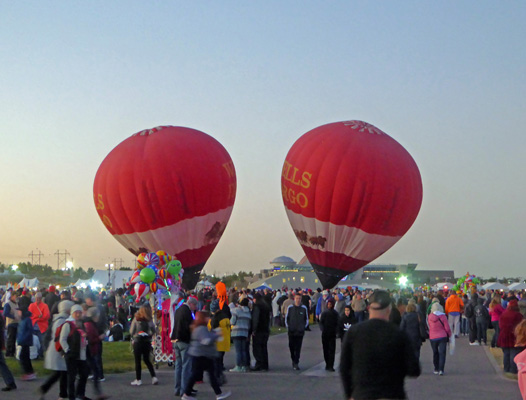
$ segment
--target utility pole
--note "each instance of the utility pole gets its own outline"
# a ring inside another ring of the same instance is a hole
[[[121,267],[122,269],[122,265],[124,261],[122,258],[116,259],[117,258],[113,259],[112,264],[113,264],[115,269],[120,269]],[[118,264],[118,268],[117,268],[117,264]]]
[[[41,265],[41,257],[44,255],[37,247],[38,253],[33,252],[35,251],[30,251],[32,252],[28,254],[28,257],[31,258],[31,264],[34,265],[34,259],[37,258],[38,258],[38,264],[36,265]]]
[[[67,250],[64,250],[64,252],[62,252],[59,250],[58,250],[53,254],[57,256],[57,270],[60,269],[60,265],[63,263],[66,268],[67,260],[67,259],[70,254]]]

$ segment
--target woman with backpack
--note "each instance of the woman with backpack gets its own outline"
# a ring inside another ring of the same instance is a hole
[[[146,306],[141,306],[139,310],[136,313],[130,327],[130,336],[132,337],[135,362],[136,379],[130,383],[133,386],[138,386],[142,385],[141,374],[141,357],[146,365],[152,378],[152,384],[157,386],[158,382],[154,368],[150,359],[150,355],[152,347],[151,344],[152,337],[155,333],[155,326],[153,322],[151,308]]]
[[[61,327],[68,318],[70,314],[70,310],[74,303],[69,300],[63,300],[58,305],[58,313],[53,316],[52,324],[50,332],[51,336],[45,355],[44,367],[49,370],[54,371],[42,385],[38,389],[38,393],[43,397],[57,381],[60,381],[59,397],[65,400],[68,396],[67,391],[68,387],[67,370],[66,363],[64,358],[62,352],[57,351],[54,340],[59,327]]]

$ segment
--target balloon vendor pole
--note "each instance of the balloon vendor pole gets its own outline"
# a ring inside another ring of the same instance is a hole
[[[136,303],[140,303],[142,298],[148,299],[152,312],[152,317],[155,328],[155,333],[152,343],[154,354],[154,362],[157,369],[160,362],[165,362],[171,365],[174,361],[171,337],[172,322],[175,310],[180,306],[180,298],[181,284],[184,271],[181,262],[174,257],[166,254],[163,250],[155,253],[142,253],[138,255],[136,269],[126,285],[129,289],[131,294],[136,296]]]

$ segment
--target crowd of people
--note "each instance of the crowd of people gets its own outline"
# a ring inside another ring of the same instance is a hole
[[[429,340],[433,356],[434,374],[445,375],[447,346],[451,352],[455,339],[467,335],[471,346],[488,345],[487,329],[495,330],[489,346],[501,348],[504,356],[504,371],[517,374],[517,364],[524,366],[526,359],[526,298],[522,299],[512,292],[472,292],[468,293],[412,291],[385,292],[347,288],[330,290],[288,289],[254,291],[227,289],[221,281],[215,287],[180,294],[183,300],[174,313],[170,335],[174,358],[174,394],[185,400],[193,400],[197,392],[194,385],[202,380],[205,371],[218,400],[227,398],[232,393],[223,389],[227,383],[224,355],[233,348],[235,352],[235,365],[229,373],[267,372],[270,368],[267,346],[272,325],[283,327],[287,331],[292,370],[299,370],[303,338],[314,323],[319,326],[326,372],[335,372],[336,340],[341,339],[342,354],[340,372],[348,398],[405,398],[403,383],[405,376],[419,376],[421,346]],[[22,382],[36,379],[31,359],[43,357],[45,368],[52,372],[38,388],[42,398],[58,381],[60,399],[86,399],[86,385],[90,374],[97,400],[105,399],[100,383],[105,381],[102,358],[104,341],[118,341],[128,337],[132,342],[136,374],[131,386],[143,385],[141,361],[147,366],[153,386],[159,382],[151,360],[152,342],[157,328],[154,324],[150,305],[145,299],[138,305],[124,288],[115,291],[98,293],[74,288],[60,292],[52,286],[38,291],[12,289],[0,294],[2,313],[0,320],[0,349],[5,348],[5,357],[17,357],[23,371]],[[0,350],[0,371],[6,385],[2,391],[16,390],[17,386]],[[370,385],[373,376],[384,384]]]

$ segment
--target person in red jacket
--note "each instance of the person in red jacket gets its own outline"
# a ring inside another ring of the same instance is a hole
[[[46,303],[42,301],[42,297],[43,297],[41,292],[37,292],[35,295],[35,302],[31,303],[28,310],[31,312],[31,319],[34,330],[38,337],[41,345],[39,349],[39,357],[42,358],[44,353],[43,338],[48,328],[51,315],[50,316],[50,311]]]
[[[515,335],[515,329],[519,323],[523,320],[523,315],[519,312],[518,301],[516,300],[510,300],[507,307],[501,317],[499,322],[500,330],[497,345],[502,349],[504,356],[503,362],[504,366],[504,372],[509,372],[517,375],[517,366],[514,361],[515,356],[520,352],[521,348],[515,347],[516,338]]]

